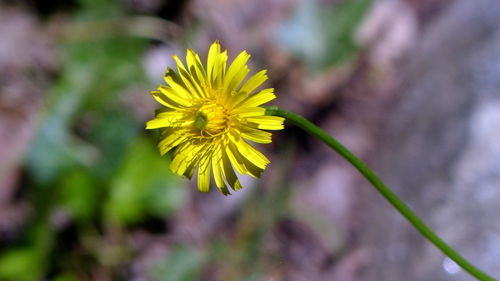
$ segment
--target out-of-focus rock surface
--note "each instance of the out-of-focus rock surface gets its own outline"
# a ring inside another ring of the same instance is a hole
[[[473,263],[495,277],[500,279],[500,221],[497,216],[500,212],[500,29],[500,6],[496,0],[457,0],[432,23],[427,26],[413,52],[407,67],[408,74],[401,87],[401,99],[387,125],[384,137],[371,165],[392,188],[445,240]],[[373,191],[367,207],[362,241],[371,249],[371,261],[360,280],[475,280],[458,268],[433,246],[423,238],[393,209]]]
[[[37,119],[41,107],[43,94],[48,85],[51,73],[55,66],[54,56],[50,42],[42,33],[34,16],[21,9],[11,8],[0,4],[0,65],[0,215],[0,238],[7,232],[11,232],[27,215],[27,207],[23,202],[14,205],[10,203],[15,194],[21,171],[22,157],[34,133]]]

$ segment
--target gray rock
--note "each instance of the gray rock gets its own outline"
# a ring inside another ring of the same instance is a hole
[[[381,150],[374,158],[373,166],[389,186],[446,241],[473,263],[496,278],[500,278],[500,144],[500,7],[497,0],[457,0],[433,23],[428,26],[413,53],[400,101],[390,119]],[[371,249],[371,261],[361,280],[475,280],[449,260],[431,244],[425,240],[391,207],[371,194],[373,198],[370,205],[363,240]]]

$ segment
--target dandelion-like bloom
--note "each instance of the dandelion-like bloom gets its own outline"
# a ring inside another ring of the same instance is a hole
[[[227,50],[221,51],[218,40],[211,45],[208,55],[206,71],[197,54],[188,48],[186,57],[187,69],[178,57],[174,56],[177,66],[178,73],[169,68],[164,77],[168,85],[160,85],[158,90],[151,93],[156,100],[165,107],[159,111],[154,119],[147,122],[146,129],[163,128],[158,146],[159,150],[162,155],[173,149],[173,154],[170,169],[175,173],[191,179],[197,167],[198,169],[198,190],[205,192],[210,188],[211,174],[213,174],[216,186],[225,194],[229,194],[228,185],[234,190],[243,188],[234,170],[243,175],[246,174],[258,178],[270,162],[265,156],[247,142],[264,143],[271,143],[271,133],[262,130],[282,130],[284,118],[265,115],[265,110],[261,105],[276,98],[272,88],[254,91],[268,78],[264,69],[243,82],[250,70],[246,64],[251,56],[245,51],[241,52],[227,69]]]

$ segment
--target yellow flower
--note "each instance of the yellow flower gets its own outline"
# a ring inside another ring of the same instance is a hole
[[[154,119],[147,122],[146,129],[163,128],[158,146],[159,150],[162,155],[173,149],[173,154],[170,169],[175,173],[191,179],[196,168],[198,168],[198,189],[206,193],[210,187],[211,174],[213,174],[216,186],[225,194],[229,194],[227,183],[234,191],[242,188],[234,169],[240,174],[246,174],[258,178],[270,162],[265,156],[247,142],[264,143],[271,143],[271,133],[261,130],[282,130],[284,118],[265,115],[265,110],[261,105],[276,98],[272,88],[255,91],[267,78],[265,70],[258,72],[243,83],[250,70],[246,64],[251,56],[245,51],[241,52],[227,69],[227,50],[221,52],[220,43],[216,41],[211,45],[208,55],[206,71],[197,54],[188,48],[186,57],[187,69],[177,56],[173,57],[177,64],[178,73],[169,68],[164,77],[167,85],[160,85],[158,90],[150,92],[156,100],[165,107],[159,111]]]

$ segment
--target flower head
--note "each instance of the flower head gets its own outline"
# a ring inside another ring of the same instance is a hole
[[[160,85],[158,90],[151,92],[154,98],[165,107],[158,111],[155,118],[147,122],[146,129],[162,128],[161,137],[158,147],[162,155],[173,149],[173,154],[170,169],[176,174],[191,178],[197,168],[198,189],[205,192],[209,190],[212,173],[216,186],[225,194],[229,194],[228,185],[234,190],[243,188],[234,170],[243,175],[247,174],[259,178],[270,161],[247,142],[264,143],[271,143],[271,133],[262,130],[282,130],[284,118],[265,115],[265,110],[261,105],[276,98],[272,88],[255,91],[267,78],[265,70],[258,72],[244,82],[250,70],[246,64],[251,56],[245,51],[241,52],[227,69],[227,50],[221,51],[218,40],[211,45],[208,55],[206,70],[198,55],[188,48],[186,57],[187,69],[178,57],[174,56],[177,66],[177,73],[169,67],[164,77],[167,85]]]

